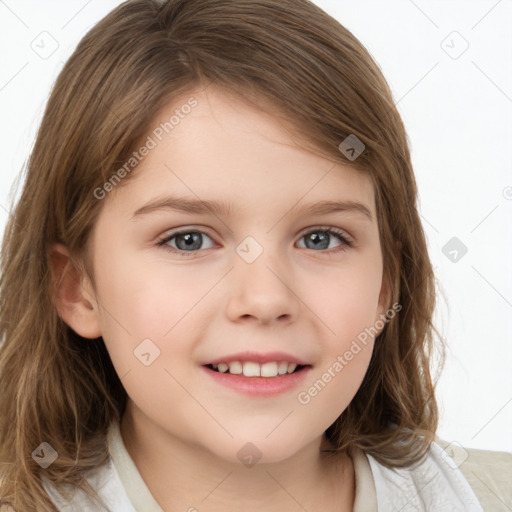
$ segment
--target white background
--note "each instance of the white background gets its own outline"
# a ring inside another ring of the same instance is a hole
[[[413,0],[376,1],[315,0],[317,4],[336,18],[359,38],[379,64],[391,87],[408,132],[420,194],[421,213],[442,295],[437,313],[437,323],[448,345],[448,360],[438,387],[441,410],[440,437],[469,447],[512,451],[512,133],[512,0]],[[0,98],[2,167],[0,174],[0,233],[3,233],[11,203],[9,192],[29,153],[51,85],[76,44],[89,28],[120,2],[116,0],[45,0],[0,0]],[[453,262],[443,252],[443,247],[454,236],[467,247],[467,253]],[[52,51],[52,45],[58,48],[44,60],[36,52]]]

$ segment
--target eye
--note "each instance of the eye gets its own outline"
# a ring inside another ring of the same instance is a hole
[[[349,238],[344,232],[335,228],[327,227],[317,227],[304,234],[301,238],[305,240],[305,248],[309,249],[318,250],[335,249],[331,252],[336,252],[345,250],[353,245],[352,241]],[[338,245],[334,247],[331,246],[331,242],[335,242],[338,241]]]
[[[202,249],[209,249],[215,246],[211,237],[202,231],[189,229],[172,233],[157,241],[156,245],[165,248],[181,255],[190,254],[198,252]],[[330,250],[329,252],[336,253],[354,245],[348,235],[342,231],[331,227],[317,227],[304,234],[300,238],[305,240],[305,245],[299,245],[299,247],[310,249],[323,251]],[[333,247],[333,242],[338,244]],[[205,244],[205,238],[207,243]]]
[[[205,236],[210,242],[214,241],[204,232],[192,230],[182,231],[173,233],[158,241],[156,246],[165,246],[171,250],[179,252],[196,252],[201,249],[208,249],[214,246],[212,243],[204,247],[204,240]]]

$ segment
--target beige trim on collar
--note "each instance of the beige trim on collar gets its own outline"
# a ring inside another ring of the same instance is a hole
[[[164,512],[153,497],[124,445],[118,422],[113,422],[108,433],[108,439],[109,451],[115,467],[126,493],[136,511],[153,512]]]
[[[351,457],[353,461],[355,477],[355,483],[356,487],[355,492],[355,498],[353,512],[378,512],[376,491],[373,476],[369,462],[363,451],[359,449],[353,449],[351,452]]]

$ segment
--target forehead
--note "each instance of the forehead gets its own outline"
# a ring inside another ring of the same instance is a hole
[[[371,213],[375,213],[373,186],[368,174],[305,149],[300,145],[300,139],[289,122],[247,104],[220,89],[210,87],[204,91],[196,90],[175,99],[163,108],[155,117],[144,139],[151,146],[127,180],[109,195],[119,205],[124,204],[134,212],[141,203],[166,193],[171,193],[230,204],[239,211],[260,205],[291,208],[295,203],[311,202],[323,200],[350,200],[364,203]],[[193,108],[182,108],[193,103]]]

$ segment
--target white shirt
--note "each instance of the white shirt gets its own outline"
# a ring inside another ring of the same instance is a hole
[[[360,451],[353,454],[356,488],[353,512],[484,512],[471,487],[462,473],[437,443],[432,443],[427,458],[417,467],[405,469],[389,469],[379,463],[371,456]],[[103,465],[87,478],[89,482],[112,512],[164,512],[152,496],[125,447],[117,423],[112,423],[107,439],[111,457],[108,463]],[[60,512],[81,512],[85,511],[98,512],[102,510],[96,505],[81,491],[77,490],[68,503],[49,482],[45,481],[45,488]]]

